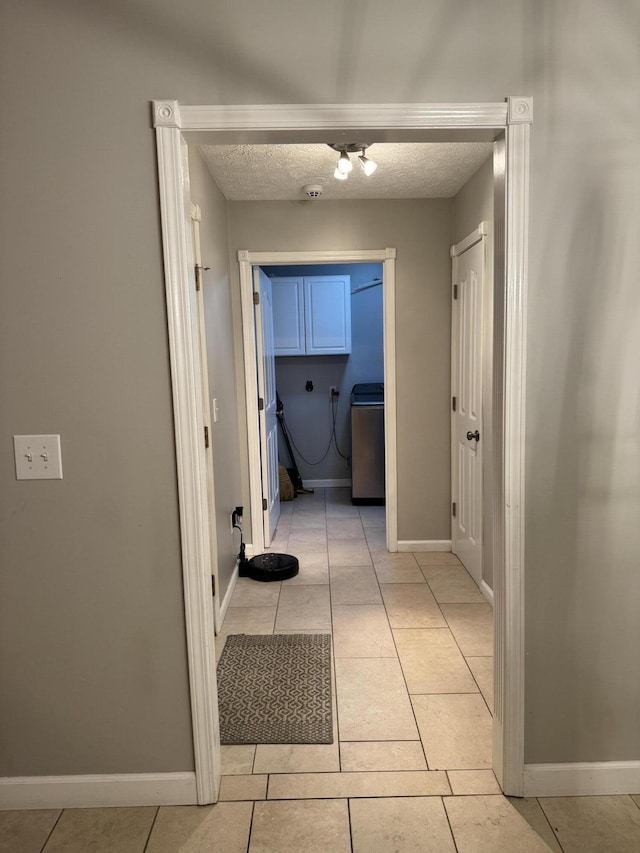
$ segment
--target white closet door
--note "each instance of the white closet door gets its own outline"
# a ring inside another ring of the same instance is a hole
[[[456,398],[455,410],[452,414],[452,500],[455,505],[455,514],[452,519],[452,548],[479,586],[482,579],[482,429],[482,302],[485,237],[453,259],[452,341],[452,395]]]

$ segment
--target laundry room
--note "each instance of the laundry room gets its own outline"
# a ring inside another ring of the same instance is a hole
[[[381,263],[359,263],[288,266],[263,266],[263,270],[271,280],[274,305],[274,334],[276,382],[280,404],[279,459],[294,481],[299,476],[306,488],[352,486],[352,408],[354,387],[361,392],[363,385],[375,387],[380,404],[376,407],[382,417],[384,370],[383,334],[383,268]],[[384,501],[384,433],[379,431],[377,459],[380,470],[376,489],[367,481],[362,497],[375,502]]]

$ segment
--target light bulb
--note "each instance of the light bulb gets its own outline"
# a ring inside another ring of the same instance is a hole
[[[340,170],[337,166],[334,172],[334,177],[339,180],[347,180],[348,176],[348,173],[340,171]]]
[[[364,151],[358,158],[363,170],[367,176],[371,176],[377,168],[377,163],[376,163],[365,156]]]
[[[342,151],[339,159],[337,165],[338,170],[346,175],[348,173],[353,169],[353,165],[346,151]]]

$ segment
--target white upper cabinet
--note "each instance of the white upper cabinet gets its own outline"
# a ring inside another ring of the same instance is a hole
[[[273,309],[274,337],[274,355],[305,355],[304,292],[304,282],[303,277],[271,278]]]
[[[274,355],[320,355],[349,354],[351,350],[351,307],[350,276],[332,276],[293,277],[272,278],[274,313]]]

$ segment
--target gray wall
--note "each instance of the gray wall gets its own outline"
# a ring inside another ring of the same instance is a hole
[[[531,66],[527,88],[537,95],[533,148],[531,254],[532,276],[528,337],[526,594],[527,698],[526,757],[530,761],[640,760],[640,680],[637,676],[637,651],[640,647],[640,428],[638,369],[640,362],[640,289],[637,284],[640,216],[640,119],[635,83],[640,75],[640,53],[636,50],[640,11],[637,3],[623,1],[547,4],[543,16],[532,15]]]
[[[285,251],[363,249],[393,247],[397,248],[396,279],[397,366],[398,535],[400,540],[441,540],[450,538],[450,434],[449,411],[450,375],[450,248],[453,204],[451,200],[328,201],[314,202],[229,202],[229,225],[231,256],[235,257],[238,249],[257,251]],[[232,266],[232,274],[237,281],[238,273]]]
[[[192,770],[194,766],[188,689],[176,476],[164,288],[153,142],[147,101],[155,92],[189,88],[189,73],[167,69],[156,31],[124,26],[117,8],[65,2],[53,3],[3,3],[2,46],[3,103],[12,105],[2,124],[0,365],[1,432],[0,629],[0,776]],[[11,434],[61,433],[64,476],[63,481],[15,481]]]
[[[350,420],[350,392],[356,382],[382,382],[384,375],[383,344],[383,312],[382,285],[351,295],[351,327],[352,339],[351,354],[342,356],[316,356],[276,357],[277,388],[284,405],[287,424],[295,443],[307,460],[315,462],[321,459],[329,446],[334,412],[337,444],[343,456],[351,457]],[[338,264],[282,267],[264,267],[266,272],[277,276],[300,275],[350,275],[352,289],[382,276],[382,264]],[[334,440],[325,459],[317,465],[308,465],[297,453],[296,460],[303,479],[351,479],[351,466],[338,452]],[[339,391],[338,404],[333,412],[328,389],[334,385]],[[290,464],[286,447],[280,436],[280,458],[287,468]],[[313,381],[314,390],[308,393],[305,388],[307,380]]]
[[[239,532],[231,533],[230,516],[235,507],[243,504],[238,426],[238,402],[234,368],[233,326],[229,277],[226,200],[213,180],[201,156],[195,147],[189,147],[190,188],[192,201],[200,206],[202,219],[200,229],[202,265],[210,269],[202,271],[210,407],[212,398],[217,398],[219,416],[214,424],[212,415],[210,444],[214,478],[217,556],[220,602],[224,598],[234,569],[240,543]]]
[[[493,590],[493,470],[492,389],[493,370],[492,351],[493,322],[493,264],[494,216],[493,208],[494,180],[493,155],[476,171],[454,199],[454,226],[453,243],[458,243],[475,230],[482,221],[488,222],[488,234],[486,240],[486,265],[483,292],[483,323],[482,390],[483,408],[482,413],[483,421],[481,438],[483,445],[483,556],[482,577],[488,586]]]
[[[187,103],[280,103],[501,101],[507,94],[534,94],[530,296],[529,300],[526,519],[526,754],[529,761],[639,760],[640,752],[637,604],[640,597],[640,426],[637,375],[640,358],[638,263],[640,133],[635,82],[640,76],[637,0],[488,0],[484,3],[406,0],[394,6],[374,0],[365,5],[328,0],[324,5],[244,0],[214,6],[204,1],[9,0],[3,4],[0,53],[3,114],[0,165],[0,397],[2,401],[0,455],[0,656],[2,774],[183,770],[192,768],[168,355],[154,145],[148,101],[173,96]],[[50,483],[15,483],[10,435],[33,432],[61,432],[66,480]],[[402,395],[420,376],[402,377]]]

